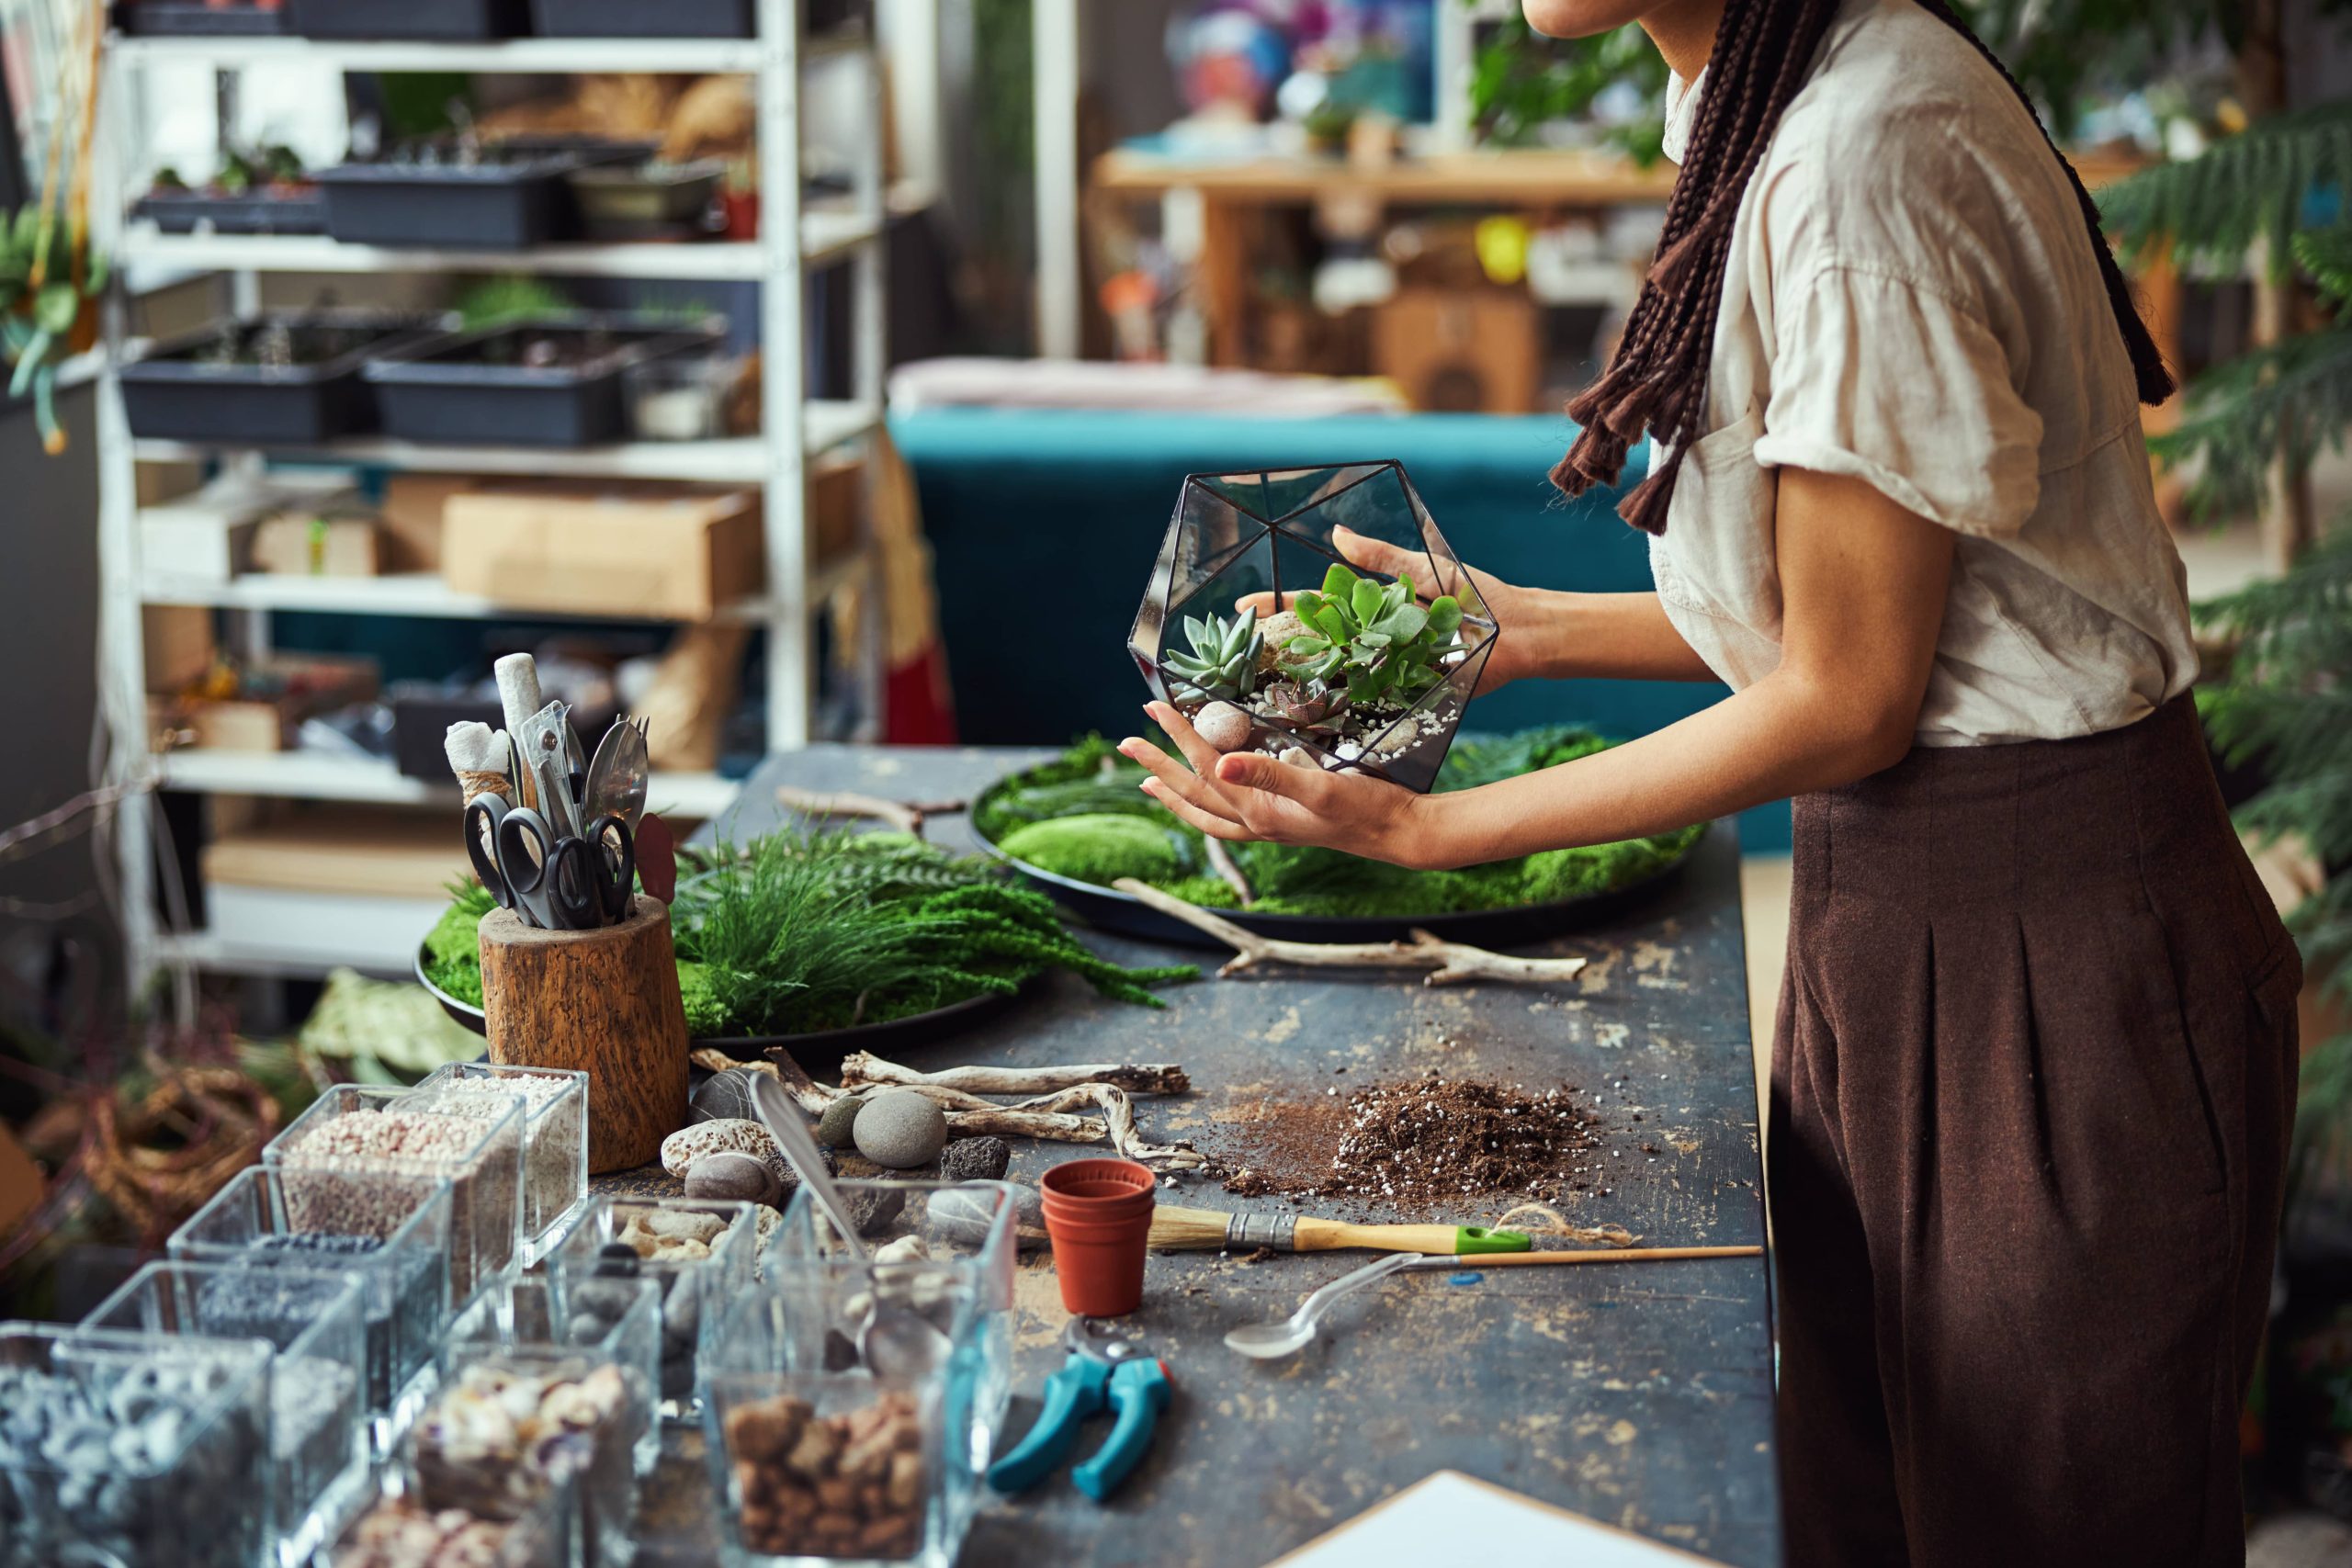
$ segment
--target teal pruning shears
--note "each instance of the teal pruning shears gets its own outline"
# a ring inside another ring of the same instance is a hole
[[[1019,1493],[1037,1483],[1068,1456],[1082,1421],[1108,1407],[1116,1417],[1112,1434],[1091,1458],[1073,1467],[1070,1478],[1081,1493],[1098,1503],[1105,1500],[1148,1451],[1158,1418],[1169,1404],[1173,1384],[1164,1362],[1148,1355],[1141,1343],[1114,1337],[1113,1328],[1102,1320],[1082,1317],[1070,1320],[1062,1337],[1069,1353],[1063,1366],[1046,1379],[1041,1414],[1017,1447],[988,1469],[987,1483],[999,1493]]]

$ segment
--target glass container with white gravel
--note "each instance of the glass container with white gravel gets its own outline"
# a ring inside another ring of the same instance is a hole
[[[662,1281],[652,1277],[598,1279],[582,1281],[568,1301],[560,1299],[554,1280],[544,1273],[513,1278],[481,1295],[464,1319],[451,1325],[446,1349],[451,1361],[460,1363],[480,1354],[479,1346],[504,1346],[585,1355],[620,1369],[628,1385],[627,1424],[633,1443],[638,1474],[650,1474],[658,1461],[661,1446],[659,1403]]]
[[[43,1568],[61,1563],[172,1563],[176,1568],[250,1568],[266,1558],[270,1511],[266,1452],[271,1350],[255,1340],[222,1341],[29,1323],[0,1323],[0,1563],[11,1568]]]
[[[558,1303],[568,1314],[591,1297],[595,1280],[648,1278],[662,1281],[663,1295],[659,1376],[662,1414],[666,1420],[692,1420],[698,1408],[697,1371],[701,1354],[715,1338],[728,1303],[752,1285],[756,1231],[755,1205],[747,1201],[665,1198],[628,1198],[608,1195],[593,1198],[586,1213],[549,1261],[548,1271],[558,1288]]]
[[[529,1269],[549,1254],[587,1205],[589,1074],[580,1071],[462,1061],[439,1067],[418,1086],[420,1090],[440,1090],[442,1103],[453,1111],[495,1107],[504,1094],[521,1095],[527,1111],[523,1165],[521,1262]]]
[[[437,1371],[437,1349],[449,1319],[449,1237],[453,1187],[438,1176],[384,1177],[379,1184],[379,1204],[345,1221],[356,1229],[327,1230],[298,1224],[287,1196],[287,1174],[275,1167],[256,1166],[239,1173],[168,1240],[174,1260],[261,1269],[347,1269],[366,1280],[367,1401],[374,1457],[385,1458],[431,1392]]]
[[[446,1089],[402,1089],[345,1083],[332,1087],[264,1149],[265,1161],[282,1171],[290,1217],[295,1228],[366,1233],[385,1224],[390,1209],[405,1205],[414,1178],[446,1179],[452,1187],[449,1246],[451,1298],[458,1311],[517,1263],[526,1107],[519,1096],[485,1115],[478,1100],[449,1098]]]
[[[159,1262],[147,1265],[83,1321],[86,1327],[223,1341],[265,1340],[274,1351],[269,1372],[267,1488],[279,1562],[288,1568],[303,1564],[363,1492],[368,1476],[365,1281],[355,1273],[300,1269],[254,1270],[230,1266]]]

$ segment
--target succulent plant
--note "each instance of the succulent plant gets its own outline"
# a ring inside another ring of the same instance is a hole
[[[1229,620],[1216,616],[1186,616],[1182,625],[1191,645],[1191,652],[1172,651],[1163,655],[1163,666],[1176,680],[1173,696],[1180,702],[1238,698],[1250,694],[1258,677],[1258,659],[1262,641],[1255,610],[1248,610]]]
[[[1284,642],[1284,672],[1296,681],[1344,687],[1352,705],[1370,707],[1408,703],[1439,681],[1438,660],[1462,647],[1456,635],[1464,615],[1458,602],[1449,594],[1420,605],[1408,575],[1385,585],[1335,563],[1329,568],[1321,590],[1299,592],[1293,606],[1306,628]]]
[[[1294,729],[1312,729],[1331,725],[1347,710],[1350,701],[1346,686],[1312,686],[1295,681],[1280,681],[1268,683],[1260,694],[1267,712]]]

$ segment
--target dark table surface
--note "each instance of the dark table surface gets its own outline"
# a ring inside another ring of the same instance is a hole
[[[1019,1500],[989,1499],[963,1550],[965,1568],[1053,1563],[1257,1568],[1438,1470],[1454,1469],[1702,1555],[1757,1568],[1781,1563],[1774,1470],[1767,1263],[1761,1258],[1488,1271],[1468,1285],[1438,1271],[1393,1277],[1338,1303],[1308,1349],[1283,1362],[1246,1361],[1220,1343],[1234,1325],[1287,1315],[1311,1290],[1369,1259],[1362,1253],[1281,1256],[1258,1263],[1197,1252],[1150,1258],[1144,1308],[1125,1323],[1170,1364],[1178,1391],[1149,1457],[1107,1506],[1087,1501],[1061,1472]],[[1371,973],[1256,975],[1170,988],[1164,1011],[1109,1003],[1064,976],[997,1021],[903,1056],[910,1066],[1172,1061],[1191,1074],[1189,1098],[1137,1101],[1142,1135],[1241,1161],[1266,1105],[1309,1092],[1441,1072],[1541,1089],[1570,1083],[1601,1111],[1611,1181],[1564,1213],[1572,1224],[1623,1225],[1649,1245],[1741,1245],[1763,1241],[1759,1155],[1734,832],[1723,823],[1656,893],[1606,927],[1562,937],[1550,950],[1591,960],[1574,982],[1552,987],[1479,985],[1438,989]],[[923,801],[965,796],[1042,754],[1000,750],[817,749],[769,760],[750,782],[726,831],[741,840],[775,824],[777,784]],[[1048,1260],[1035,1255],[1019,1269],[1015,1395],[1008,1442],[1034,1418],[1038,1382],[1059,1363],[1063,1313]],[[1487,1213],[1419,1213],[1329,1200],[1305,1210],[1341,1219],[1487,1221]],[[1288,1208],[1276,1199],[1243,1200],[1193,1177],[1167,1198],[1200,1208]],[[1016,1141],[1012,1178],[1099,1150]],[[1213,957],[1097,936],[1096,946],[1129,964]],[[928,836],[958,848],[974,843],[961,816],[934,818]],[[1080,1438],[1080,1458],[1109,1430],[1098,1420]]]

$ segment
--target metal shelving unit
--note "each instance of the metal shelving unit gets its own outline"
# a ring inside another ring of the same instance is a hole
[[[111,369],[105,373],[99,404],[103,677],[118,775],[202,793],[451,808],[456,790],[403,776],[387,762],[303,753],[147,752],[141,606],[201,604],[238,614],[245,652],[266,649],[273,611],[470,619],[579,619],[456,593],[427,574],[334,581],[245,575],[226,583],[182,583],[141,570],[138,470],[149,463],[318,460],[392,470],[733,482],[765,488],[767,591],[724,614],[766,631],[767,739],[772,750],[807,743],[816,724],[816,620],[838,589],[861,581],[878,604],[878,563],[867,525],[842,559],[813,559],[805,480],[810,460],[868,437],[881,423],[884,377],[882,239],[888,220],[879,133],[859,139],[849,197],[803,203],[800,111],[804,72],[850,70],[869,124],[882,124],[883,95],[875,41],[864,28],[808,36],[797,0],[758,0],[758,37],[751,39],[517,39],[480,43],[322,41],[288,38],[110,38],[109,99],[119,106],[130,77],[153,62],[208,64],[229,96],[239,71],[269,63],[332,73],[739,73],[754,78],[762,222],[757,241],[700,243],[560,243],[517,253],[410,250],[293,236],[166,235],[126,220],[137,150],[108,145],[110,185],[123,198],[101,239],[126,267],[175,276],[219,275],[231,308],[253,309],[264,274],[378,275],[522,272],[588,278],[758,282],[763,431],[752,437],[690,443],[631,443],[579,451],[357,440],[300,449],[242,449],[132,439]],[[128,956],[134,985],[165,962],[256,975],[316,974],[332,962],[398,967],[366,941],[289,943],[220,931],[167,932],[159,928],[153,894],[153,799],[137,794],[122,802],[119,838]],[[810,272],[839,264],[852,272],[850,397],[822,400],[808,396],[805,333]],[[732,799],[733,785],[710,774],[656,775],[651,804],[683,816],[714,816]],[[879,616],[867,614],[856,659],[864,724],[877,722],[881,690]],[[117,355],[129,344],[120,303],[109,311],[108,342]]]

